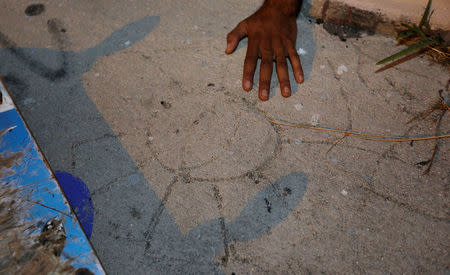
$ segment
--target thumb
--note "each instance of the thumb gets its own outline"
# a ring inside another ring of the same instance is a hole
[[[226,54],[230,54],[233,53],[241,39],[247,36],[247,26],[246,21],[243,21],[237,25],[227,36],[227,46],[225,52]]]

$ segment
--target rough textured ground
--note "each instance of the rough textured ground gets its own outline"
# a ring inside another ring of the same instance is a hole
[[[202,273],[246,274],[251,273],[449,273],[449,208],[450,148],[448,140],[441,141],[438,157],[428,175],[423,174],[434,147],[434,141],[396,143],[367,141],[339,134],[279,126],[268,121],[273,119],[388,135],[434,135],[437,113],[424,120],[407,123],[416,114],[431,106],[450,78],[447,71],[423,58],[416,58],[390,70],[375,74],[377,61],[398,50],[392,38],[375,35],[342,41],[326,32],[322,26],[306,20],[300,20],[299,46],[307,52],[302,58],[307,78],[290,99],[282,98],[275,86],[272,99],[264,103],[257,100],[256,92],[244,93],[240,82],[246,43],[231,56],[224,55],[225,35],[241,20],[253,12],[261,2],[256,0],[178,1],[139,0],[131,1],[41,1],[46,10],[36,16],[26,16],[25,11],[30,1],[5,0],[0,3],[0,72],[53,169],[67,171],[82,179],[92,191],[95,210],[92,243],[109,274]],[[450,117],[447,113],[441,123],[441,133],[450,132]]]

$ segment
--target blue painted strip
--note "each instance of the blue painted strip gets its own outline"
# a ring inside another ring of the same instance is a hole
[[[61,171],[55,171],[55,175],[68,201],[75,213],[85,233],[90,240],[90,236],[91,237],[94,219],[94,209],[92,201],[90,192],[88,188],[81,179],[75,177],[69,173]]]
[[[2,100],[0,106],[0,160],[12,159],[14,162],[0,161],[0,186],[3,190],[7,188],[17,190],[18,196],[31,205],[24,213],[17,213],[24,223],[35,225],[28,232],[22,231],[21,239],[41,240],[44,233],[56,229],[49,226],[52,221],[62,221],[62,231],[66,233],[59,245],[63,244],[61,253],[54,253],[63,263],[68,264],[75,269],[84,268],[95,274],[101,274],[105,273],[99,261],[86,236],[80,226],[75,214],[70,207],[50,169],[46,164],[43,156],[3,85],[0,80],[0,90],[2,94]],[[15,228],[9,228],[0,233],[6,235]],[[42,246],[46,245],[48,251],[49,241],[42,241]],[[0,200],[7,200],[7,197],[0,197]],[[24,266],[30,263],[24,262]]]

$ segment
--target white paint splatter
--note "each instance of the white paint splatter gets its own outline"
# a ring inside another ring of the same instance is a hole
[[[297,103],[299,104],[294,105],[294,107],[297,111],[301,111],[303,109],[303,105],[301,103]]]
[[[295,139],[294,142],[296,145],[303,145],[303,142],[299,139]]]
[[[298,52],[299,55],[306,55],[307,53],[303,48],[299,48],[297,52]]]
[[[0,137],[1,137],[6,134],[10,132],[16,128],[17,128],[17,126],[13,126],[11,127],[10,127],[6,129],[0,130]]]
[[[341,75],[345,72],[348,72],[348,68],[344,65],[340,65],[337,70],[337,74],[340,75]]]
[[[317,126],[319,123],[319,119],[320,115],[318,114],[313,114],[312,118],[311,119],[311,124],[315,126]]]

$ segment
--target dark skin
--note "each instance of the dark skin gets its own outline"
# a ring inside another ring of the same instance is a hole
[[[304,76],[299,56],[295,47],[297,34],[297,29],[296,18],[300,9],[301,4],[301,0],[265,0],[264,4],[252,15],[238,24],[235,29],[230,32],[227,37],[227,43],[226,54],[233,53],[241,39],[248,36],[248,45],[244,65],[242,86],[245,91],[250,91],[253,86],[253,79],[258,59],[261,58],[259,89],[258,96],[263,102],[269,99],[270,84],[273,68],[273,61],[276,61],[276,69],[280,85],[281,93],[283,97],[290,97],[292,92],[288,72],[288,64],[287,59],[290,60],[296,81],[301,84],[304,80]]]

